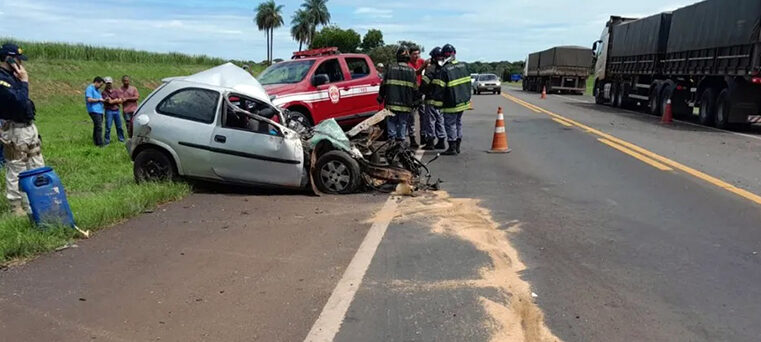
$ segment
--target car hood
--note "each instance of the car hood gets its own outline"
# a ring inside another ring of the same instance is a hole
[[[239,93],[267,103],[271,105],[270,99],[268,94],[264,87],[249,73],[243,69],[231,63],[227,63],[186,77],[176,77],[164,79],[164,83],[174,80],[181,80],[187,82],[203,84],[226,89]]]

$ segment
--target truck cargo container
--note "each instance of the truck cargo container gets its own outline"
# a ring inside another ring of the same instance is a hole
[[[562,46],[535,53],[529,55],[526,62],[525,76],[523,80],[523,90],[541,92],[545,87],[547,92],[563,92],[579,94],[583,94],[586,89],[586,81],[589,75],[593,60],[593,53],[589,48],[570,46]]]
[[[608,21],[600,39],[594,45],[596,59],[594,92],[596,103],[623,107],[638,106],[655,115],[662,115],[670,101],[675,116],[697,116],[699,123],[725,128],[733,124],[761,123],[761,36],[758,29],[761,18],[761,0],[707,0],[675,10],[640,19],[613,17]]]

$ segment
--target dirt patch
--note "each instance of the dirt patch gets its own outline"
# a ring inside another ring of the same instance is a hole
[[[403,199],[399,205],[398,221],[432,222],[430,227],[433,233],[456,237],[471,243],[479,250],[488,254],[492,262],[492,266],[482,268],[479,272],[481,279],[450,281],[428,284],[415,284],[399,281],[393,282],[392,286],[400,290],[455,288],[460,287],[493,288],[502,294],[500,302],[483,297],[479,298],[481,304],[490,317],[484,324],[492,331],[491,341],[561,341],[546,326],[542,312],[533,299],[530,285],[520,278],[520,274],[526,267],[519,259],[517,251],[511,246],[507,233],[519,230],[522,223],[515,221],[507,222],[507,231],[500,229],[500,225],[494,221],[489,211],[479,206],[479,200],[451,198],[447,192],[439,191],[419,197]]]

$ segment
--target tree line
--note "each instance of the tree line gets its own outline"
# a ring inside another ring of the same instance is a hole
[[[304,0],[300,8],[296,10],[292,17],[290,31],[291,37],[299,43],[299,52],[306,46],[311,49],[327,47],[337,47],[342,53],[350,53],[361,52],[370,56],[375,63],[382,63],[386,66],[395,62],[395,53],[400,45],[417,46],[425,53],[425,48],[411,41],[400,41],[386,45],[382,31],[375,29],[370,29],[362,36],[352,29],[343,29],[335,25],[330,25],[331,16],[327,6],[328,0]],[[264,31],[267,39],[267,62],[272,64],[273,38],[274,29],[281,27],[284,23],[282,12],[283,6],[276,4],[274,0],[268,0],[259,4],[256,10],[255,22],[260,31]],[[477,62],[466,63],[471,73],[493,73],[505,80],[509,79],[511,74],[522,74],[524,66],[524,61],[514,62],[505,61],[497,62]],[[321,30],[317,30],[318,26],[322,26]],[[276,58],[274,62],[282,61]],[[427,53],[422,55],[427,58]]]

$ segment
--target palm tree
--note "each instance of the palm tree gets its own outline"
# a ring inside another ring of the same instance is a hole
[[[327,0],[305,0],[301,6],[308,13],[311,20],[311,24],[309,36],[309,42],[311,43],[313,37],[316,31],[317,26],[321,25],[325,25],[329,23],[331,16],[329,11],[327,7]]]
[[[283,5],[277,5],[274,0],[269,0],[259,4],[256,10],[256,16],[254,20],[259,30],[264,31],[267,39],[267,60],[271,63],[273,58],[274,36],[274,29],[281,27],[284,23],[281,13]]]
[[[311,30],[311,19],[309,14],[306,10],[298,9],[293,16],[292,21],[291,34],[294,39],[299,42],[299,51],[301,51],[304,43],[309,43],[310,36]]]

